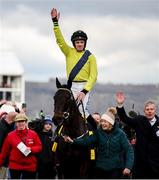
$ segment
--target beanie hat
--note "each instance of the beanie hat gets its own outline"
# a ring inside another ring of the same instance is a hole
[[[52,121],[52,117],[50,115],[46,115],[44,118],[44,125],[46,123],[50,124],[54,123]]]
[[[15,118],[15,122],[20,121],[27,121],[28,119],[28,118],[24,113],[20,113],[18,114],[17,114]]]
[[[111,124],[112,125],[114,125],[115,121],[115,114],[117,113],[116,108],[112,107],[110,107],[110,109],[109,107],[103,115],[102,115],[101,119],[105,120]]]

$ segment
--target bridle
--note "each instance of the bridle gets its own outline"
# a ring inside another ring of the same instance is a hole
[[[61,122],[57,125],[58,132],[58,136],[63,136],[62,131],[64,123],[64,122],[68,122],[70,118],[70,114],[71,102],[68,106],[67,110],[63,112],[62,118]],[[70,99],[75,102],[76,108],[79,108],[80,104],[82,106],[82,110],[84,115],[84,119],[86,119],[85,116],[84,106],[82,101],[81,101],[78,103],[76,99],[75,99],[73,94],[71,90],[67,88],[58,88],[58,91],[57,92],[61,90],[64,91],[68,91],[70,95]],[[88,129],[85,133],[78,137],[77,138],[83,137],[84,135],[88,133]]]
[[[77,103],[75,103],[77,108],[79,108],[80,104],[82,106],[82,110],[84,115],[84,119],[86,119],[85,116],[86,118],[85,114],[83,102],[81,100],[78,104],[77,99],[75,100],[74,96],[71,90],[67,88],[59,88],[57,92],[61,90],[64,91],[68,91],[71,97],[69,98],[71,99],[75,102]],[[67,110],[63,112],[63,115],[62,120],[59,124],[58,126],[61,126],[64,122],[65,121],[69,120],[70,116],[69,110],[70,112],[71,102],[68,106]]]

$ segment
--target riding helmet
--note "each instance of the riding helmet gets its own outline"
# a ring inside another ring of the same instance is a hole
[[[85,45],[86,47],[86,42],[88,38],[86,33],[81,30],[77,30],[79,31],[74,32],[71,37],[71,42],[72,40],[73,45],[75,45],[75,41],[78,40],[84,40],[85,41]]]

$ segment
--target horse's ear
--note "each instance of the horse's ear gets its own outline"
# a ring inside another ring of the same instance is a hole
[[[58,89],[62,87],[62,86],[57,77],[56,78],[56,86]]]
[[[71,89],[72,85],[72,81],[69,79],[68,78],[67,85],[68,89]]]

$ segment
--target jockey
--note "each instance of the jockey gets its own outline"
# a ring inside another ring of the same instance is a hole
[[[71,47],[66,43],[64,38],[61,32],[58,24],[59,16],[60,15],[54,7],[51,12],[51,16],[54,24],[54,32],[57,43],[64,54],[66,58],[66,65],[67,77],[69,77],[70,73],[74,67],[83,55],[85,53],[85,49],[87,41],[88,38],[86,33],[80,30],[77,31],[72,34],[71,39],[72,43],[74,47],[73,48]],[[72,87],[71,89],[73,93],[75,98],[78,102],[82,101],[83,102],[86,118],[91,116],[89,112],[87,107],[88,107],[90,96],[90,92],[92,89],[97,79],[97,68],[96,59],[95,57],[92,53],[88,58],[87,62],[85,64],[82,68],[74,78],[72,83]],[[83,115],[83,111],[81,106],[79,109]]]

